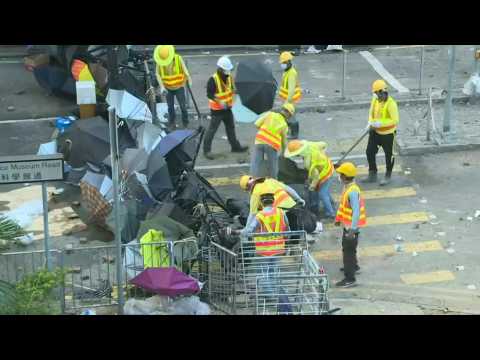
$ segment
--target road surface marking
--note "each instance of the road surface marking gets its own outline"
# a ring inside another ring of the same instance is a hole
[[[18,64],[23,63],[23,60],[0,60],[0,64]]]
[[[57,117],[50,117],[48,118],[29,119],[13,120],[0,120],[0,125],[3,124],[10,124],[27,122],[31,122],[48,121],[52,121],[57,119]]]
[[[392,225],[413,223],[422,222],[426,222],[430,220],[428,213],[424,212],[414,212],[410,213],[405,213],[367,217],[367,227],[373,226]],[[327,224],[325,228],[328,230],[332,230],[336,228],[333,224]],[[368,206],[367,211],[368,213]]]
[[[237,168],[250,167],[250,163],[245,162],[241,164],[228,164],[212,165],[208,165],[196,166],[194,170],[207,170],[222,169]],[[344,161],[351,160],[361,160],[366,159],[366,155],[362,154],[358,154],[356,155],[350,155],[346,157]],[[334,163],[341,159],[341,156],[337,156],[335,157],[331,157],[331,159]],[[377,167],[380,172],[385,170],[385,164]],[[296,160],[297,165],[302,163],[302,160]],[[384,157],[384,153],[380,153],[376,156]],[[359,168],[363,168],[360,165]],[[398,171],[395,168],[394,171]],[[5,121],[0,121],[1,123]],[[364,171],[366,170],[362,170],[360,171]],[[368,173],[368,169],[366,172]]]
[[[403,252],[397,252],[394,245],[373,246],[361,248],[358,249],[358,253],[359,257],[378,257],[397,254],[400,255],[404,253],[441,251],[443,248],[439,241],[433,240],[435,241],[430,241],[410,243],[403,243]],[[330,261],[337,260],[342,258],[342,250],[325,250],[323,251],[314,251],[312,254],[315,260],[320,261]]]
[[[434,272],[424,273],[420,273],[404,274],[400,276],[401,279],[405,284],[412,285],[431,283],[440,282],[451,281],[455,279],[455,277],[453,273],[449,271],[436,271]]]
[[[259,56],[278,56],[278,53],[266,52],[255,52],[253,53],[245,53],[229,54],[228,56],[232,58],[234,57],[238,57]],[[182,55],[183,58],[197,58],[216,57],[220,57],[219,53],[211,53],[207,54],[189,55]]]
[[[429,45],[408,45],[406,46],[396,46],[392,47],[386,46],[388,47],[383,47],[373,48],[374,51],[379,50],[396,50],[414,48],[420,48]]]
[[[359,54],[364,57],[366,61],[370,63],[374,70],[386,81],[398,91],[401,93],[408,93],[409,89],[403,86],[392,74],[388,72],[380,61],[373,55],[367,51],[360,51]]]
[[[236,176],[232,177],[222,177],[206,178],[212,186],[225,186],[238,185],[239,183],[240,176]],[[368,167],[357,167],[357,176],[363,176],[368,174]],[[377,167],[380,173],[387,171],[386,170],[385,164]],[[412,196],[410,195],[403,195],[402,190],[403,188],[398,188],[398,192],[402,195],[396,196],[388,196],[391,197]],[[402,169],[400,167],[396,167],[392,172],[402,172]],[[380,195],[376,196],[372,195],[372,199],[378,198],[383,196]],[[384,190],[380,191],[376,191],[380,194],[382,194],[382,191],[385,192]],[[374,191],[371,191],[373,195]],[[198,168],[195,169],[199,170]],[[411,190],[408,191],[411,192]]]

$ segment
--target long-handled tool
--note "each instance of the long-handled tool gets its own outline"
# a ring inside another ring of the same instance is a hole
[[[335,169],[339,167],[345,158],[355,149],[370,132],[370,129],[368,129],[355,143],[342,157],[340,160],[338,160],[334,166]]]
[[[144,64],[146,76],[147,88],[147,92],[150,110],[152,115],[152,122],[154,125],[161,126],[160,122],[158,118],[156,104],[156,95],[155,90],[151,76],[151,73],[149,68],[147,59],[144,59]]]
[[[196,101],[192,91],[189,83],[187,81],[187,88],[194,104],[195,109],[197,113],[200,125],[201,127],[202,125],[202,117],[200,112]]]

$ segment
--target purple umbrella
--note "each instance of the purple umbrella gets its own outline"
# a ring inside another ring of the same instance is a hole
[[[194,131],[190,130],[178,130],[169,134],[164,138],[160,142],[157,148],[161,155],[165,157],[169,153],[175,148],[183,143],[183,142],[194,134]]]
[[[192,295],[198,293],[200,289],[198,281],[173,267],[167,268],[150,268],[145,270],[133,279],[130,282],[130,283],[148,291],[161,295],[172,297],[183,295]]]

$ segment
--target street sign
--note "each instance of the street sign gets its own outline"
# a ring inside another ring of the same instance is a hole
[[[54,155],[38,155],[16,156],[8,156],[0,157],[0,185],[5,184],[30,183],[37,182],[42,182],[43,217],[44,229],[44,246],[46,265],[47,269],[51,271],[50,261],[48,210],[48,206],[47,181],[64,181],[64,163],[62,154],[56,154]]]
[[[29,183],[51,181],[64,181],[64,169],[63,154],[57,154],[55,155],[38,155],[16,156],[8,156],[0,157],[0,184]]]

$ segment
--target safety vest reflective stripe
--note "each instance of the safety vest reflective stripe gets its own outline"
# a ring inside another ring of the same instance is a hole
[[[84,62],[80,60],[77,59],[73,61],[71,71],[72,75],[76,82],[77,81],[94,81],[94,79],[88,67],[87,63]]]
[[[281,137],[267,130],[266,126],[263,125],[259,130],[256,136],[256,140],[258,140],[273,147],[276,151],[279,151],[281,147]]]
[[[285,190],[281,189],[278,189],[280,190],[275,191],[274,195],[275,199],[274,204],[275,207],[282,207],[283,209],[284,202],[292,198],[290,196]]]
[[[383,106],[381,114],[381,119],[377,119],[374,121],[376,121],[380,120],[382,123],[391,119],[387,117],[388,115],[388,108],[391,103],[394,102],[393,98],[389,97],[388,98],[384,105]],[[375,129],[376,132],[381,135],[391,134],[393,129],[394,131],[397,127],[397,125],[389,125],[387,126],[383,126]],[[372,105],[371,106],[373,112],[378,101],[375,97],[372,101]],[[377,114],[373,114],[374,118]]]
[[[182,65],[180,59],[180,55],[176,54],[173,61],[173,67],[167,66],[160,66],[160,76],[164,85],[166,89],[174,89],[185,85],[187,79]]]
[[[263,211],[257,214],[257,219],[260,224],[260,232],[265,233],[279,233],[287,231],[287,228],[283,217],[283,213],[279,208],[274,208],[272,211],[268,212]],[[267,237],[263,236],[254,238],[257,254],[261,256],[271,256],[283,254],[285,251],[285,238],[277,236],[271,236]]]
[[[358,223],[358,227],[362,227],[366,226],[367,221],[365,205],[365,202],[361,194],[359,187],[354,183],[344,190],[341,198],[341,202],[339,208],[337,212],[335,221],[342,223],[346,226],[352,226],[352,217],[353,211],[350,204],[349,199],[349,194],[353,191],[359,192],[360,198],[360,214]]]
[[[287,100],[288,98],[288,92],[289,86],[288,82],[289,76],[291,72],[295,72],[296,74],[296,70],[292,67],[291,69],[285,72],[284,73],[282,79],[282,86],[281,86],[279,91],[279,95],[283,100]],[[292,100],[295,104],[296,103],[301,99],[302,95],[302,91],[299,84],[297,79],[297,82]]]
[[[217,72],[213,76],[216,85],[216,89],[215,98],[220,101],[227,103],[228,107],[232,108],[233,104],[234,92],[232,78],[230,75],[227,79],[227,84],[223,83]],[[223,106],[217,102],[209,99],[209,103],[210,109],[215,110],[224,110]]]

